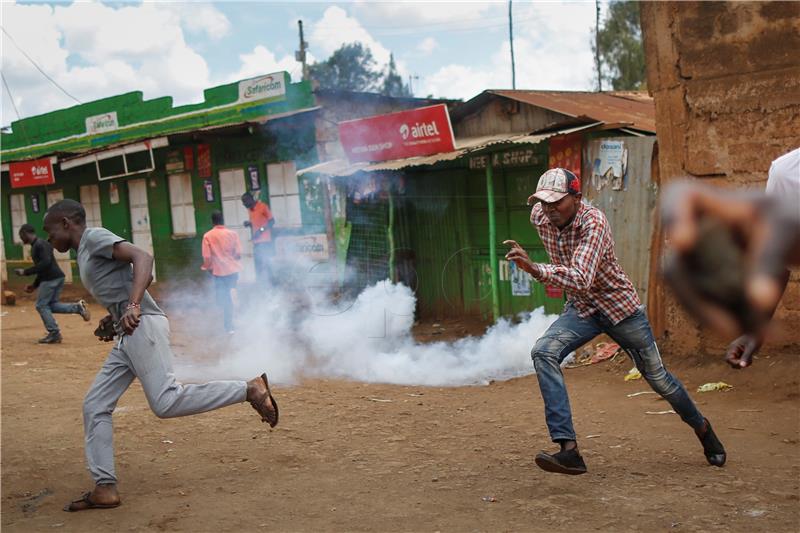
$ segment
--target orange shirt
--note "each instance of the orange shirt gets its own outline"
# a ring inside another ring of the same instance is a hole
[[[216,225],[204,235],[202,241],[202,253],[204,262],[201,268],[210,272],[215,276],[227,276],[241,271],[241,244],[237,233],[221,225]]]
[[[271,241],[271,231],[268,225],[269,221],[274,218],[269,207],[263,202],[259,200],[254,205],[249,211],[249,219],[251,223],[251,232],[253,243],[263,243]],[[258,231],[261,227],[265,228],[263,232]]]

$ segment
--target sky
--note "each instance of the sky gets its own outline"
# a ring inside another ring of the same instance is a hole
[[[142,91],[146,99],[172,95],[175,105],[200,102],[206,88],[272,72],[287,70],[295,82],[300,80],[301,68],[293,56],[298,47],[298,19],[303,21],[310,62],[323,60],[345,43],[360,42],[369,47],[379,66],[386,65],[392,52],[404,81],[409,82],[415,95],[468,99],[488,88],[511,88],[508,16],[508,2],[353,1],[349,2],[46,2],[2,2],[0,6],[2,73],[2,124],[51,111],[131,91]],[[595,21],[595,1],[525,1],[515,0],[513,10],[517,89],[591,90],[593,86],[592,33]]]

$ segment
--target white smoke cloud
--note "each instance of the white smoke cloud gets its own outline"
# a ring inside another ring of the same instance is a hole
[[[215,362],[192,356],[190,346],[177,346],[176,373],[188,382],[215,379],[249,379],[267,370],[272,382],[292,383],[304,377],[349,379],[366,382],[432,386],[455,386],[487,383],[491,380],[502,380],[534,373],[529,351],[536,340],[556,318],[538,309],[525,315],[517,325],[502,319],[481,337],[470,337],[451,342],[420,344],[413,339],[411,331],[414,320],[415,298],[409,287],[386,280],[367,288],[354,301],[336,304],[327,294],[306,290],[301,298],[296,292],[272,292],[263,298],[242,307],[237,317],[236,334],[222,343]],[[195,330],[191,334],[193,346],[212,344],[220,325],[194,322]],[[182,309],[199,307],[189,306],[171,297],[171,301]]]

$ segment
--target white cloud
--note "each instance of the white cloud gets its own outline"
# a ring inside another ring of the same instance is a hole
[[[221,38],[229,32],[230,24],[225,15],[209,4],[145,4],[117,7],[96,3],[76,3],[58,6],[7,4],[2,5],[3,25],[22,49],[38,63],[45,72],[70,93],[84,102],[141,89],[147,99],[168,95],[173,97],[176,104],[202,101],[202,91],[211,85],[209,68],[204,58],[185,41],[184,30],[202,34],[212,40]],[[45,79],[4,34],[3,39],[3,70],[21,114],[26,117],[74,105],[74,101]],[[4,97],[2,123],[6,124],[16,119],[10,106],[10,99]]]
[[[319,56],[324,58],[329,56],[342,45],[359,42],[369,48],[378,65],[383,66],[389,62],[390,51],[386,48],[367,31],[356,18],[350,17],[345,10],[337,6],[331,6],[325,10],[321,19],[312,24],[309,36],[309,41],[311,48],[318,52]]]
[[[427,37],[420,42],[417,46],[417,50],[424,55],[429,55],[439,46],[437,40],[432,37]]]
[[[391,26],[397,28],[404,26],[413,27],[421,24],[440,25],[445,24],[449,25],[472,22],[485,19],[487,14],[496,12],[496,16],[501,16],[505,6],[505,1],[501,5],[497,2],[466,2],[462,0],[431,2],[376,2],[372,0],[357,0],[352,6],[354,14],[369,24],[381,25],[381,27]]]
[[[301,67],[294,57],[289,55],[284,56],[278,59],[275,54],[262,45],[257,45],[251,53],[241,54],[239,58],[242,64],[240,70],[230,77],[230,81],[234,81],[274,72],[285,71],[291,73],[294,81],[299,81],[301,77]],[[313,61],[313,57],[307,54],[309,62]]]
[[[468,99],[493,86],[492,72],[484,69],[455,64],[451,64],[441,68],[432,75],[425,78],[420,90],[414,90],[419,95],[433,95],[437,97]]]
[[[516,25],[514,42],[516,73],[516,88],[521,89],[560,90],[592,90],[593,58],[589,42],[590,30],[594,22],[594,6],[584,3],[562,2],[523,4],[514,10],[514,18],[521,22]],[[437,96],[469,99],[485,89],[496,88],[511,88],[510,44],[506,38],[486,62],[466,65],[455,63],[442,67],[432,75],[426,77],[419,93]]]

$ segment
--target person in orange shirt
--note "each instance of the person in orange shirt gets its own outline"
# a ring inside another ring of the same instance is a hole
[[[202,241],[202,248],[203,264],[201,269],[209,272],[213,276],[217,304],[222,307],[225,331],[230,334],[234,333],[233,320],[233,304],[231,294],[232,290],[236,288],[241,267],[241,244],[237,233],[224,226],[223,214],[219,211],[214,211],[211,216],[213,228],[204,234]]]
[[[262,287],[274,285],[275,280],[272,270],[271,261],[275,254],[274,245],[272,241],[271,228],[275,225],[275,220],[268,205],[260,200],[256,200],[250,192],[242,194],[241,201],[248,210],[249,214],[249,221],[244,221],[243,226],[250,227],[257,283]]]

